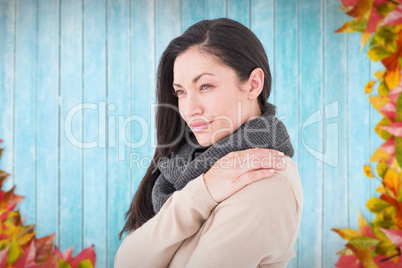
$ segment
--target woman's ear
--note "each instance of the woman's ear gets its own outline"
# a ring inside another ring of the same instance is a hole
[[[257,99],[263,88],[264,84],[264,73],[262,69],[258,67],[259,68],[256,68],[251,72],[248,83],[247,83],[250,87],[248,90],[248,95],[249,93],[248,99],[250,100]]]

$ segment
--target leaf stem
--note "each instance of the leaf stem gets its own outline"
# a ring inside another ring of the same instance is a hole
[[[384,262],[389,260],[398,256],[400,256],[400,253],[399,252],[393,255],[388,257],[381,260],[380,261],[380,262]]]
[[[399,5],[399,3],[392,0],[385,0],[396,5]]]

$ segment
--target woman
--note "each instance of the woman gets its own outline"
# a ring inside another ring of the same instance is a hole
[[[294,153],[285,125],[275,117],[276,107],[267,102],[271,87],[271,77],[267,57],[260,41],[248,28],[237,22],[226,18],[203,20],[190,27],[180,36],[172,40],[162,55],[158,68],[157,93],[158,100],[157,121],[157,132],[158,144],[153,161],[141,183],[126,214],[127,222],[120,234],[130,231],[123,241],[115,257],[115,267],[284,267],[295,254],[293,249],[300,224],[303,201],[302,188],[296,164],[291,158]],[[183,135],[181,126],[190,126],[186,130]]]

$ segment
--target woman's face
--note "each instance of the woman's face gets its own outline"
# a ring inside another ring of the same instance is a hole
[[[257,85],[258,81],[256,82],[251,80],[251,74],[249,81],[241,85],[236,84],[237,78],[234,70],[229,67],[214,60],[212,56],[200,53],[199,49],[194,46],[180,54],[176,59],[174,65],[174,74],[173,87],[178,98],[178,103],[180,114],[193,132],[199,144],[203,146],[207,146],[211,145],[232,133],[248,120],[261,114],[257,99],[263,85]],[[193,125],[199,123],[208,124],[200,127]],[[254,86],[258,90],[250,90]],[[263,75],[261,81],[263,84]]]

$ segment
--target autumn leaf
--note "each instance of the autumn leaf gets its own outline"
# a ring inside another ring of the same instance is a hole
[[[35,240],[36,248],[36,262],[39,264],[45,264],[46,261],[49,257],[52,251],[55,234],[51,234],[51,235],[46,236]]]
[[[68,262],[63,260],[64,259],[60,259],[58,264],[58,268],[72,268],[71,266]]]
[[[401,80],[401,75],[399,63],[396,68],[387,72],[385,76],[385,81],[387,86],[392,89],[396,87],[397,87]]]
[[[382,70],[384,71],[375,72],[374,74],[377,79],[380,80],[382,79],[386,72],[386,70]]]
[[[375,177],[374,176],[371,171],[371,167],[368,165],[364,165],[364,172],[367,177],[371,178]]]
[[[399,4],[396,9],[395,9],[388,14],[385,18],[379,25],[379,27],[390,25],[395,25],[402,24],[402,4]]]
[[[372,93],[374,84],[379,81],[377,89],[379,96],[368,96],[370,103],[383,117],[377,124],[374,129],[385,142],[374,152],[369,161],[374,162],[379,162],[376,169],[377,174],[382,178],[382,184],[375,190],[381,194],[380,198],[372,197],[367,201],[366,207],[377,216],[369,225],[359,212],[359,232],[349,228],[343,229],[331,228],[344,239],[349,241],[345,248],[337,253],[341,255],[335,267],[379,267],[383,268],[402,267],[402,246],[402,189],[401,185],[402,173],[402,75],[402,4],[400,0],[340,0],[344,6],[339,8],[354,19],[344,23],[336,32],[350,33],[355,32],[361,32],[360,52],[367,43],[370,45],[366,55],[373,61],[381,61],[386,70],[374,73],[377,80],[367,82],[365,86],[365,94]],[[369,165],[364,165],[364,174],[370,178],[375,177]],[[390,234],[382,230],[393,230],[388,232],[396,232],[391,240]],[[401,242],[395,242],[398,238]]]
[[[24,197],[14,193],[16,186],[14,185],[11,190],[5,192],[1,190],[4,179],[11,175],[3,171],[0,171],[0,246],[3,250],[0,251],[0,268],[35,268],[44,267],[51,268],[60,267],[83,268],[92,268],[95,266],[96,256],[92,246],[82,251],[75,257],[72,256],[72,247],[62,254],[55,245],[55,251],[52,251],[55,234],[37,239],[35,237],[35,225],[23,225],[25,217],[22,220],[18,209],[14,210],[16,206]]]
[[[386,173],[387,169],[388,171],[388,166],[384,161],[380,161],[378,165],[377,166],[377,173],[382,179]]]
[[[369,210],[375,213],[379,213],[383,211],[385,208],[390,206],[390,204],[376,197],[372,197],[367,201],[366,206]]]
[[[362,264],[360,262],[355,255],[341,255],[338,261],[335,265],[335,267],[342,268],[363,268]]]
[[[392,70],[396,69],[399,64],[399,57],[401,57],[402,55],[402,30],[397,36],[397,40],[396,38],[398,48],[397,52],[392,54],[388,57],[387,57],[382,60],[381,60],[383,65],[385,66],[387,70]]]
[[[13,263],[13,266],[16,268],[38,268],[42,267],[42,266],[35,264],[35,244],[33,239],[32,241],[26,249],[24,253],[17,261]]]
[[[371,255],[371,252],[369,248],[363,249],[361,249],[349,243],[345,245],[347,246],[346,247],[350,248],[354,253],[357,258],[361,263],[363,266],[364,267],[368,267],[373,268],[378,267],[375,263]]]
[[[95,265],[96,256],[94,248],[94,245],[89,246],[91,247],[86,248],[82,251],[75,257],[74,258],[71,263],[72,263],[73,267],[76,267],[77,263],[79,267],[92,268],[89,264],[94,265]],[[88,263],[88,259],[90,262]]]
[[[381,126],[379,127],[385,130],[393,135],[398,137],[402,137],[402,122],[397,122],[392,124],[384,126]]]
[[[371,162],[386,161],[390,158],[390,155],[380,147],[374,152],[369,161]]]
[[[382,232],[386,235],[389,240],[399,248],[402,248],[402,230],[390,230],[382,228],[380,228]]]
[[[396,197],[397,195],[398,197],[400,182],[400,180],[398,175],[394,170],[388,169],[384,177],[383,184],[384,182],[385,186],[392,190]]]
[[[93,268],[93,266],[91,260],[87,259],[84,259],[86,260],[81,261],[78,266],[78,268]]]
[[[341,229],[332,228],[331,230],[337,233],[344,239],[349,241],[350,240],[359,236],[359,232],[358,232],[354,230],[349,228]]]
[[[10,246],[9,244],[7,247],[0,251],[0,268],[6,267],[7,262],[7,258]]]
[[[360,54],[367,43],[370,39],[372,35],[371,33],[362,33],[361,39],[361,43],[360,52]]]
[[[375,252],[380,255],[388,257],[394,255],[398,253],[398,249],[392,242],[388,241],[381,241],[375,248]],[[387,238],[386,238],[387,240],[389,239]],[[383,256],[382,258],[384,258]]]
[[[367,53],[368,56],[371,60],[376,61],[382,60],[392,55],[393,53],[388,51],[386,48],[380,45],[378,45],[369,49]]]
[[[368,94],[372,92],[372,89],[373,85],[377,82],[375,81],[370,81],[366,83],[365,89],[365,93]]]
[[[380,95],[381,96],[383,97],[387,97],[389,93],[389,89],[385,81],[386,80],[382,80],[379,85],[378,87],[378,91]]]

